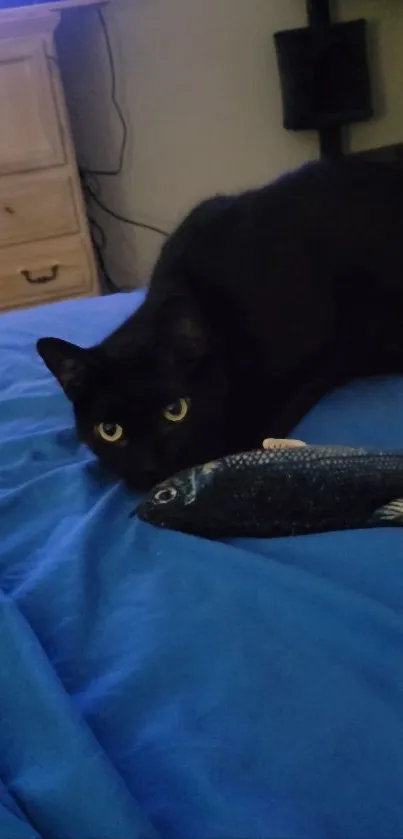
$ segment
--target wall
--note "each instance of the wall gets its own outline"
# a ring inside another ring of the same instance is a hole
[[[112,0],[105,11],[114,57],[118,97],[130,128],[123,175],[99,179],[102,198],[116,210],[135,219],[171,230],[181,216],[198,200],[219,190],[237,190],[267,181],[283,171],[318,155],[316,135],[289,133],[283,130],[279,86],[272,36],[274,31],[305,24],[304,0]],[[91,10],[67,15],[60,35],[60,53],[79,156],[88,167],[104,169],[115,165],[122,131],[110,99],[110,69],[102,31],[95,11]],[[349,145],[356,150],[402,140],[403,6],[400,0],[338,0],[337,13],[340,18],[364,16],[371,20],[370,50],[374,76],[377,118],[369,124],[355,126],[349,133]],[[101,214],[96,216],[106,230],[108,239],[107,262],[111,275],[122,285],[137,285],[146,281],[161,244],[159,235],[121,224]]]
[[[402,93],[403,75],[403,3],[399,0],[338,0],[335,4],[338,19],[343,20],[356,19],[362,17],[368,21],[368,41],[375,113],[375,118],[369,122],[357,124],[348,131],[349,148],[354,151],[391,144],[403,141],[403,98]]]

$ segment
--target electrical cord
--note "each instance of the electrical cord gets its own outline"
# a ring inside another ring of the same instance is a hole
[[[121,126],[122,134],[117,167],[110,169],[94,169],[84,166],[79,166],[79,172],[86,201],[93,245],[106,287],[111,294],[122,290],[112,280],[107,270],[105,260],[105,252],[107,244],[107,237],[102,225],[89,214],[90,202],[94,203],[101,211],[116,221],[141,229],[148,230],[164,237],[169,237],[169,233],[158,226],[139,221],[126,216],[109,207],[99,195],[99,178],[106,177],[116,177],[122,174],[123,170],[128,140],[128,127],[117,94],[117,83],[115,66],[112,47],[107,24],[102,9],[98,8],[97,13],[104,38],[111,78],[111,100]]]
[[[164,237],[168,237],[170,233],[157,226],[131,219],[113,210],[105,204],[105,202],[101,199],[87,182],[84,187],[84,188],[93,202],[102,210],[111,217],[118,221],[132,226],[154,232]]]
[[[128,126],[117,96],[117,79],[112,47],[106,20],[102,9],[98,8],[96,11],[98,16],[99,23],[103,33],[106,51],[110,70],[111,80],[111,100],[118,118],[122,131],[122,137],[118,160],[118,165],[114,169],[96,170],[89,169],[88,172],[93,175],[100,176],[115,176],[120,175],[123,169],[128,139]]]
[[[121,291],[112,280],[109,274],[106,266],[104,253],[106,246],[106,239],[105,234],[102,228],[94,218],[88,215],[88,219],[90,226],[92,242],[98,263],[102,273],[104,283],[106,288],[109,293],[117,293]],[[100,237],[101,241],[97,241],[96,236],[96,232]]]

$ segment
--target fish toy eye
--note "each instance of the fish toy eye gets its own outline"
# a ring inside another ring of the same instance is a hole
[[[98,436],[105,442],[110,443],[117,443],[122,439],[124,434],[123,429],[119,424],[115,423],[100,423],[95,427],[95,431]]]
[[[160,504],[165,504],[170,502],[174,500],[177,494],[177,490],[172,486],[166,487],[157,491],[154,497],[154,501]]]
[[[190,400],[185,398],[181,398],[166,407],[163,411],[163,416],[167,421],[172,422],[180,422],[184,420],[188,412],[190,404]]]

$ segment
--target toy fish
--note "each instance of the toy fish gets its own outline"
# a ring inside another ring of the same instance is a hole
[[[367,450],[332,446],[312,446],[294,443],[292,447],[275,446],[245,453],[229,455],[213,462],[185,470],[159,484],[145,499],[136,512],[142,520],[157,526],[211,538],[256,537],[278,537],[386,525],[403,526],[403,452],[376,452]]]

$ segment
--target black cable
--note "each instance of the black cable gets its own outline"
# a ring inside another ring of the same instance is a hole
[[[87,183],[84,188],[92,200],[100,209],[111,217],[120,222],[139,228],[151,231],[167,238],[170,234],[166,231],[154,225],[138,221],[125,216],[113,210],[105,204],[102,200]]]
[[[153,232],[165,237],[169,236],[168,232],[156,226],[132,219],[110,208],[99,196],[99,177],[119,176],[123,171],[128,139],[128,127],[117,96],[117,84],[115,66],[112,47],[106,20],[101,9],[97,9],[98,18],[103,32],[111,76],[111,99],[119,120],[122,130],[122,139],[118,159],[118,165],[112,170],[93,169],[80,165],[79,170],[88,211],[90,201],[94,202],[103,212],[115,220],[128,225]],[[107,270],[104,253],[106,249],[107,241],[106,233],[100,224],[87,212],[91,229],[91,235],[96,255],[103,277],[106,288],[113,294],[122,290],[111,279]],[[95,231],[101,240],[97,241]]]
[[[103,229],[93,217],[88,216],[88,218],[91,230],[91,237],[97,260],[102,273],[103,280],[106,288],[110,293],[119,293],[121,290],[113,281],[108,272],[105,261],[104,251],[106,247],[106,236]],[[98,232],[101,238],[101,242],[97,242],[93,230]]]
[[[107,243],[106,237],[105,233],[103,229],[96,219],[92,217],[89,217],[89,221],[91,225],[94,229],[100,236],[101,241],[97,243],[94,236],[94,241],[101,250],[105,250]]]
[[[343,154],[343,138],[341,126],[333,126],[329,125],[319,129],[319,138],[320,154],[321,158],[329,158],[333,159],[341,157]]]
[[[318,131],[319,137],[320,157],[324,159],[328,158],[333,159],[343,156],[343,136],[342,127],[338,125],[328,125],[321,127]],[[321,28],[325,29],[331,25],[330,0],[306,0],[306,6],[308,21],[308,25],[312,28]]]
[[[97,183],[96,178],[106,176],[117,176],[122,173],[127,145],[128,137],[128,127],[121,107],[117,95],[117,87],[115,66],[111,42],[105,18],[102,10],[97,8],[97,13],[104,36],[111,75],[111,99],[122,127],[122,140],[119,155],[118,166],[114,169],[109,170],[93,169],[86,167],[80,167],[80,173],[84,183],[87,192],[94,202],[107,214],[116,220],[129,225],[154,232],[165,237],[169,236],[168,232],[156,226],[145,223],[129,218],[107,206],[97,193]],[[88,178],[94,178],[93,186],[89,185]]]
[[[306,0],[307,13],[308,17],[309,25],[314,26],[325,26],[330,24],[330,4],[329,0]]]
[[[100,25],[103,32],[110,71],[111,77],[111,99],[120,123],[122,130],[122,138],[117,168],[109,170],[88,170],[89,173],[98,176],[116,176],[122,173],[123,168],[128,139],[128,127],[121,107],[117,95],[117,83],[115,66],[109,33],[105,18],[102,9],[98,8],[97,12]]]

